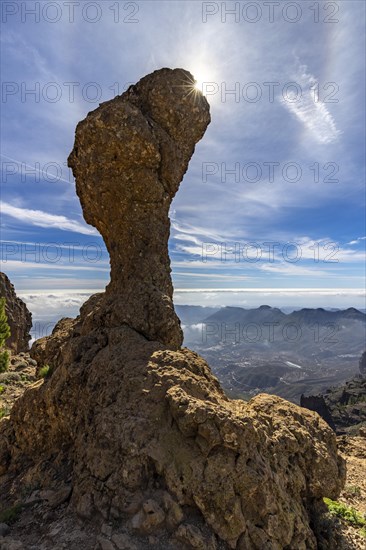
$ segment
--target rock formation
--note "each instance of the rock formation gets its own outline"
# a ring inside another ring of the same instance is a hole
[[[180,548],[262,550],[310,550],[318,547],[312,521],[321,508],[323,495],[336,499],[344,481],[344,465],[337,455],[335,434],[317,414],[307,411],[274,396],[259,395],[247,403],[227,398],[204,360],[188,349],[180,349],[181,331],[173,306],[167,243],[169,232],[168,209],[196,145],[210,121],[208,104],[201,94],[193,91],[193,78],[187,71],[163,69],[147,76],[121,96],[101,105],[77,126],[75,145],[70,160],[86,220],[96,226],[103,235],[111,257],[111,281],[104,294],[95,295],[85,303],[75,321],[64,320],[38,349],[39,356],[52,367],[52,375],[42,386],[29,389],[15,404],[9,421],[1,421],[0,482],[8,499],[27,481],[68,494],[71,509],[85,520],[113,521],[113,527],[106,528],[101,548],[147,548],[152,534],[157,548],[174,549]],[[127,536],[133,536],[132,544],[123,547]]]
[[[42,337],[35,341],[32,346],[30,352],[31,358],[37,362],[37,372],[48,363],[48,358],[51,357],[54,363],[58,363],[58,359],[61,359],[63,352],[63,348],[72,329],[74,323],[74,319],[68,318],[63,318],[57,322],[49,338],[49,336]],[[52,371],[53,365],[48,365]]]
[[[172,304],[172,287],[167,243],[169,236],[170,224],[168,214],[171,202],[186,171],[196,143],[201,139],[210,121],[209,107],[205,98],[193,91],[192,76],[186,72],[162,70],[144,78],[136,86],[131,86],[125,94],[103,104],[77,126],[74,148],[69,157],[69,165],[73,170],[76,181],[76,189],[81,202],[85,219],[99,230],[103,237],[110,255],[111,281],[102,300],[103,314],[109,317],[108,326],[119,326],[124,323],[133,328],[151,340],[157,340],[175,349],[182,344],[182,332]]]
[[[30,333],[32,325],[32,316],[24,302],[16,295],[14,287],[5,273],[0,272],[0,297],[5,297],[6,303],[5,309],[11,331],[11,335],[6,342],[6,346],[10,348],[15,353],[27,351],[29,347]]]
[[[365,429],[366,425],[366,378],[361,376],[356,376],[341,386],[328,389],[323,395],[309,396],[301,396],[301,406],[318,413],[332,428],[338,434],[357,434],[361,429]]]
[[[336,431],[335,424],[328,406],[325,400],[323,395],[313,395],[309,396],[301,395],[300,402],[300,406],[313,411],[317,412],[334,431]]]

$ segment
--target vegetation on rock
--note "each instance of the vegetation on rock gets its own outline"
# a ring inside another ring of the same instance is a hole
[[[3,349],[5,345],[6,340],[10,337],[10,328],[5,310],[5,305],[6,303],[5,298],[0,298],[0,373],[4,372],[8,369],[9,361],[9,353],[7,350]]]
[[[352,507],[350,507],[345,504],[340,502],[334,501],[328,498],[324,498],[324,501],[327,506],[330,513],[339,517],[356,526],[361,527],[366,526],[366,520],[361,513],[356,510]]]
[[[29,345],[29,340],[31,339],[30,332],[32,324],[32,316],[24,302],[17,296],[13,285],[5,273],[0,272],[0,296],[5,302],[5,311],[7,318],[7,323],[10,328],[10,332],[5,339],[4,345],[14,353],[27,352]]]

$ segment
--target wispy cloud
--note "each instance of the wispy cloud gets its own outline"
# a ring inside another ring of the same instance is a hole
[[[14,272],[22,271],[24,270],[30,273],[30,270],[45,270],[43,269],[52,270],[58,273],[60,270],[75,271],[82,271],[101,272],[105,272],[109,273],[110,271],[109,267],[93,264],[95,265],[88,266],[77,264],[74,265],[72,264],[56,262],[35,262],[16,260],[2,260],[3,265],[5,270],[10,270]]]
[[[320,100],[318,92],[318,80],[313,76],[307,72],[307,66],[301,66],[298,74],[295,80],[301,85],[301,93],[295,94],[292,102],[291,98],[282,99],[282,102],[291,113],[295,115],[298,119],[319,143],[326,144],[336,141],[341,133],[337,128],[334,118],[328,110],[325,103]]]
[[[296,276],[319,277],[328,277],[330,276],[327,271],[315,268],[311,268],[292,264],[283,262],[279,265],[267,264],[260,266],[260,269],[266,272],[273,274],[280,274],[284,276],[288,275],[291,276]]]
[[[174,274],[175,277],[180,276],[187,278],[187,280],[193,277],[200,278],[207,280],[207,281],[222,280],[230,281],[232,284],[236,281],[246,281],[254,278],[253,277],[242,275],[244,276],[237,275],[231,273],[227,275],[208,272],[208,273],[185,272],[181,272],[175,271]]]
[[[13,206],[10,204],[5,202],[1,202],[1,210],[3,214],[5,214],[22,222],[45,228],[60,229],[58,230],[69,231],[79,233],[86,235],[98,235],[98,233],[95,229],[85,226],[77,221],[73,220],[61,215],[55,215],[42,211],[23,208]]]
[[[225,242],[212,240],[205,242],[187,234],[181,235],[177,233],[173,238],[179,242],[175,245],[175,252],[177,256],[171,264],[175,267],[186,267],[199,268],[209,263],[210,267],[218,267],[227,266],[229,262],[233,268],[245,263],[255,268],[270,271],[281,271],[289,273],[300,271],[295,262],[321,265],[325,268],[330,264],[342,264],[359,263],[363,265],[365,258],[364,252],[347,247],[328,237],[312,239],[308,236],[301,236],[283,233],[283,239],[276,242],[268,235],[263,235],[261,242],[250,243],[244,240],[234,241],[230,240]],[[347,244],[357,244],[366,238],[360,236],[358,239]],[[271,262],[276,262],[278,266],[264,265],[271,256]],[[252,246],[254,250],[247,253],[246,249]],[[311,274],[310,269],[303,272],[303,274]],[[257,262],[252,262],[257,253]],[[326,275],[326,271],[318,272],[320,274]]]
[[[366,236],[362,236],[364,237],[359,237],[354,240],[353,240],[346,244],[352,245],[355,245],[360,243],[361,241],[366,240]]]
[[[55,181],[61,181],[65,183],[73,183],[73,180],[70,179],[68,180],[59,176],[58,174],[50,174],[45,170],[40,167],[40,163],[36,162],[34,166],[32,166],[26,163],[13,158],[3,154],[0,155],[0,156],[16,164],[18,170],[20,174],[23,169],[26,169],[34,173],[38,177],[44,177],[48,182],[53,177]],[[4,167],[2,164],[2,170]]]

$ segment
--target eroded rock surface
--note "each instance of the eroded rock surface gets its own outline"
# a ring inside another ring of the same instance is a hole
[[[5,273],[0,272],[0,297],[4,297],[6,301],[5,310],[8,318],[8,322],[11,332],[10,336],[6,342],[6,346],[10,348],[15,353],[24,352],[28,350],[29,346],[29,340],[31,339],[30,332],[32,325],[32,316],[24,302],[17,296],[13,285]]]
[[[22,484],[31,483],[60,493],[60,485],[70,499],[70,509],[86,521],[111,522],[118,533],[106,526],[96,541],[100,548],[124,548],[126,539],[137,548],[188,549],[309,550],[317,548],[316,534],[311,528],[313,516],[321,509],[322,496],[337,498],[344,481],[343,461],[338,458],[334,433],[318,415],[273,396],[259,395],[247,403],[227,398],[204,360],[188,349],[179,349],[182,333],[173,309],[167,241],[169,232],[168,209],[198,139],[202,136],[209,120],[208,103],[198,94],[187,94],[187,83],[193,80],[187,71],[164,69],[146,77],[120,97],[99,107],[78,126],[75,146],[70,159],[86,219],[102,232],[111,255],[111,282],[104,294],[93,296],[84,305],[77,320],[64,320],[35,353],[53,368],[52,376],[40,387],[30,389],[15,404],[9,421],[1,421],[0,480],[7,499],[21,492]]]
[[[107,316],[110,327],[126,323],[150,339],[160,341],[172,347],[179,347],[182,343],[182,332],[172,304],[172,287],[167,243],[170,229],[169,208],[187,168],[196,144],[202,137],[210,121],[209,107],[205,98],[193,90],[192,76],[185,71],[164,69],[144,78],[121,96],[103,104],[77,125],[74,149],[69,157],[69,165],[72,169],[76,180],[76,189],[81,202],[85,219],[100,231],[110,254],[111,280],[104,297],[103,314]]]
[[[61,318],[56,324],[50,336],[45,336],[40,338],[34,342],[31,348],[30,353],[31,358],[37,363],[37,371],[39,371],[43,366],[48,365],[52,372],[53,364],[48,364],[48,358],[52,358],[52,361],[57,362],[58,358],[61,358],[63,353],[63,347],[66,343],[68,338],[72,333],[74,323],[74,319],[70,318]]]

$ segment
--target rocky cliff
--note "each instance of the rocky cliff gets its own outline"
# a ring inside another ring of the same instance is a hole
[[[300,406],[313,411],[317,412],[335,432],[336,428],[331,412],[325,399],[323,395],[313,395],[309,396],[301,395]]]
[[[4,297],[6,301],[6,305],[5,308],[9,326],[10,326],[11,334],[6,342],[6,346],[16,353],[27,351],[29,346],[30,332],[32,325],[32,316],[24,302],[16,295],[14,287],[5,273],[0,272],[0,297]]]
[[[70,500],[70,510],[85,521],[111,522],[96,543],[99,548],[173,548],[264,550],[310,550],[318,547],[315,517],[322,509],[322,496],[336,498],[344,482],[344,462],[338,457],[335,434],[315,412],[307,411],[274,396],[259,395],[248,403],[227,398],[204,360],[188,349],[181,349],[181,329],[173,307],[167,240],[169,235],[168,208],[186,170],[196,143],[201,139],[210,120],[208,102],[193,87],[193,76],[181,69],[161,69],[144,78],[122,95],[92,111],[77,127],[74,148],[69,159],[76,178],[76,184],[86,220],[101,231],[111,256],[111,281],[104,294],[95,295],[86,302],[75,320],[63,320],[34,353],[52,367],[52,375],[41,385],[28,390],[14,405],[10,420],[0,422],[0,479],[7,502],[26,482],[57,491],[54,505]]]
[[[323,394],[314,396],[301,396],[301,406],[317,412],[338,434],[358,434],[360,429],[366,430],[366,377],[358,376],[339,387],[335,387],[328,390]]]

